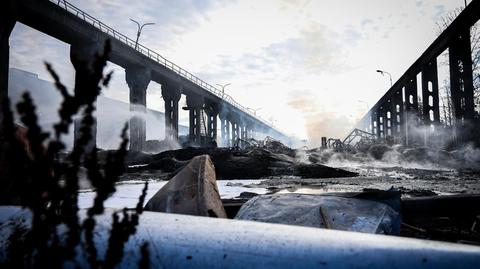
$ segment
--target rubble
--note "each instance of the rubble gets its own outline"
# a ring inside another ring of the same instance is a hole
[[[153,156],[152,155],[148,165],[129,169],[129,171],[161,170],[165,172],[173,173],[187,164],[189,160],[196,156],[206,154],[210,155],[215,166],[218,179],[256,179],[274,176],[297,176],[303,178],[351,177],[356,176],[356,173],[319,164],[308,164],[299,162],[294,158],[284,154],[278,153],[274,153],[265,149],[257,148],[248,150],[221,148],[212,149],[202,148],[188,148],[171,151],[167,151]]]

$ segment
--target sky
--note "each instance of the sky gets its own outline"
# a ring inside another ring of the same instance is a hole
[[[349,0],[337,1],[315,0],[237,0],[227,1],[205,0],[146,0],[142,1],[120,0],[69,0],[74,5],[133,39],[136,35],[136,26],[129,18],[144,22],[154,22],[155,25],[145,27],[140,38],[141,43],[213,85],[231,83],[224,90],[244,106],[257,110],[257,114],[286,134],[309,140],[311,146],[319,145],[321,136],[344,138],[354,125],[389,88],[389,78],[376,72],[377,68],[392,74],[393,82],[400,77],[438,35],[439,29],[436,23],[449,12],[464,5],[464,0]],[[42,63],[49,60],[62,75],[63,81],[68,85],[72,85],[74,71],[69,61],[69,45],[17,23],[10,39],[11,51],[10,66],[36,73],[43,79],[51,80]],[[110,63],[108,68],[114,71],[114,79],[103,95],[128,102],[128,90],[123,69]],[[164,111],[160,85],[151,82],[147,94],[147,107]],[[186,116],[181,114],[181,121],[186,122]]]

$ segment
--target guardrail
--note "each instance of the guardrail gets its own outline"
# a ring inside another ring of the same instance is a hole
[[[215,95],[227,103],[247,114],[280,133],[279,131],[274,128],[271,124],[259,117],[258,117],[245,107],[236,102],[230,95],[225,94],[214,86],[206,82],[162,56],[156,52],[140,44],[135,45],[135,41],[131,39],[107,25],[85,12],[65,0],[48,0],[51,2],[62,8],[70,13],[75,15],[104,33],[112,37],[160,64],[171,70],[207,91]]]

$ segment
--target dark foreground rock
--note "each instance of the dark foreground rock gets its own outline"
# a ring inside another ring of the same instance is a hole
[[[284,154],[274,153],[264,149],[258,148],[249,150],[245,150],[222,148],[211,149],[205,148],[187,148],[178,150],[166,151],[158,154],[140,158],[142,162],[148,161],[147,165],[129,168],[129,172],[136,172],[150,170],[161,170],[165,172],[173,173],[182,168],[193,158],[200,155],[208,154],[213,161],[218,179],[256,179],[277,176],[297,176],[303,178],[353,177],[359,174],[341,169],[334,168],[319,164],[308,164],[299,162],[294,158]]]
[[[184,168],[154,195],[145,206],[145,210],[151,211],[192,215],[199,216],[205,216],[226,218],[226,214],[221,201],[216,182],[216,177],[214,167],[208,155],[196,156],[185,168]]]

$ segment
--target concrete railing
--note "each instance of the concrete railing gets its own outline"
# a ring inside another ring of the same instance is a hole
[[[229,95],[224,93],[220,90],[172,62],[156,52],[136,42],[125,35],[119,32],[68,2],[64,0],[48,0],[51,2],[62,8],[72,14],[76,15],[77,17],[90,24],[101,31],[144,55],[152,60],[169,69],[207,91],[213,94],[234,107],[247,114],[278,132],[282,133],[277,130],[269,123],[263,119],[255,115],[247,108],[243,106],[236,101]]]

